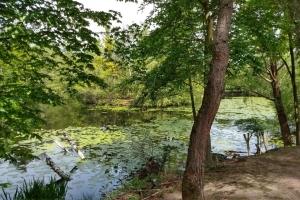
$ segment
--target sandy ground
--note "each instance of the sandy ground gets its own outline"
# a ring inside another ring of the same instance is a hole
[[[220,167],[213,171],[206,174],[205,195],[207,200],[242,200],[246,199],[253,200],[300,200],[300,147],[289,147],[276,150],[257,156],[251,156],[242,161],[236,160],[230,160],[220,163]],[[159,197],[147,199],[181,200],[180,184],[179,182],[176,188],[170,189]]]

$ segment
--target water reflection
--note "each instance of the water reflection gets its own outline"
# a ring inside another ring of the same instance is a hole
[[[109,108],[97,108],[86,106],[81,106],[75,103],[71,106],[69,105],[57,107],[52,107],[48,106],[41,109],[46,112],[45,113],[44,117],[48,123],[42,128],[47,129],[60,129],[65,128],[69,126],[77,126],[81,127],[88,126],[97,126],[101,127],[105,125],[128,126],[138,123],[147,123],[154,119],[163,120],[171,118],[175,116],[179,118],[190,119],[192,116],[190,111],[186,111],[186,108],[182,109],[184,111],[174,111],[159,109],[155,110],[151,110],[131,109],[122,108],[122,110],[113,110]]]

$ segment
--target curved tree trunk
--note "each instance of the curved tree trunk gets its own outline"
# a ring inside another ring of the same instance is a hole
[[[209,135],[208,142],[206,153],[205,166],[208,167],[214,167],[216,164],[212,158],[211,147],[211,139]],[[189,79],[189,88],[191,101],[193,116],[193,120],[195,121],[197,113],[196,114],[196,109],[195,104],[193,91],[192,80],[190,76]]]
[[[271,82],[273,93],[274,100],[275,106],[276,111],[280,126],[282,138],[284,143],[284,146],[289,146],[293,144],[292,136],[291,133],[286,114],[284,108],[281,96],[281,93],[278,81],[278,72],[277,65],[275,61],[274,61],[270,63],[270,74]]]
[[[224,80],[229,58],[229,50],[228,41],[229,31],[233,9],[233,0],[220,0],[218,15],[218,20],[213,42],[212,51],[212,60],[206,88],[205,89],[201,107],[194,122],[191,132],[186,167],[183,178],[182,189],[182,194],[183,200],[193,200],[204,199],[204,194],[203,190],[204,186],[203,179],[204,181],[204,173],[206,150],[212,124],[219,107],[223,91]]]

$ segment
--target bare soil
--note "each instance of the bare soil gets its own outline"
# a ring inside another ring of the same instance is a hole
[[[227,160],[220,163],[218,167],[206,173],[205,184],[205,195],[207,200],[289,200],[300,200],[300,147],[286,147],[288,148],[283,148],[272,150],[267,153],[257,156],[242,157],[238,159]],[[140,199],[149,200],[181,200],[181,181],[182,177],[170,177],[165,178],[160,188],[153,190],[153,192],[146,196],[142,195]]]
[[[240,199],[259,200],[273,200],[277,199],[288,200],[300,200],[300,147],[289,147],[287,148],[276,149],[258,156],[245,157],[245,159],[235,159],[222,162],[220,167],[213,171],[211,171],[206,174],[205,194],[207,200],[236,200]],[[180,190],[178,190],[166,195],[162,199],[171,199],[169,200],[181,199],[181,194]],[[177,193],[177,196],[173,193]]]

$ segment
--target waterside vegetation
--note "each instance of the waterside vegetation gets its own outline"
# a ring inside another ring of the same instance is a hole
[[[147,6],[151,6],[152,10],[143,24],[131,24],[125,28],[120,27],[121,14],[115,11],[101,12],[85,8],[83,4],[73,0],[37,0],[27,1],[11,0],[0,2],[0,157],[4,162],[23,163],[37,159],[46,151],[35,152],[33,148],[28,148],[28,143],[38,143],[53,144],[52,135],[63,141],[60,137],[70,135],[76,141],[68,140],[82,163],[89,163],[88,157],[99,156],[98,152],[81,152],[80,148],[101,144],[105,145],[118,144],[123,151],[130,144],[134,150],[143,155],[141,165],[154,160],[164,159],[163,152],[183,151],[187,152],[183,158],[182,200],[200,200],[205,199],[204,191],[205,169],[216,167],[217,163],[213,160],[212,129],[213,123],[218,120],[218,113],[226,91],[237,91],[244,96],[259,96],[271,102],[274,125],[272,131],[255,118],[244,119],[237,117],[236,123],[244,133],[248,148],[251,133],[257,136],[257,155],[260,154],[260,136],[264,136],[266,132],[277,133],[285,148],[300,144],[299,87],[300,1],[260,0],[208,0],[140,1],[142,9]],[[130,132],[115,130],[116,123],[93,125],[94,132],[85,131],[86,126],[77,126],[69,132],[58,130],[42,130],[43,125],[47,123],[52,124],[46,111],[53,106],[63,106],[74,100],[88,106],[112,106],[124,103],[149,113],[149,108],[177,106],[190,106],[190,115],[188,121],[183,121],[184,132],[177,132],[175,123],[169,123],[168,130],[161,135],[150,126],[145,132],[139,129]],[[112,154],[107,155],[115,166],[108,166],[105,171],[119,173],[118,162],[114,156],[118,156],[118,151],[114,148]],[[105,30],[100,36],[88,28],[92,21]],[[42,188],[43,182],[37,180],[29,183],[34,188],[39,184]],[[49,166],[56,171],[53,160],[46,159]],[[159,145],[160,154],[156,152],[152,142]],[[262,109],[258,120],[270,120],[263,117]],[[160,135],[156,141],[151,140],[153,135]],[[29,190],[25,181],[24,191]],[[126,4],[137,0],[125,0]],[[55,132],[59,135],[50,134],[46,131]],[[77,139],[80,135],[84,140]]]

